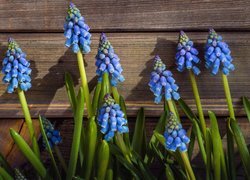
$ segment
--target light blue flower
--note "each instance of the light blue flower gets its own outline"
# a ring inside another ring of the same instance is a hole
[[[151,74],[150,81],[148,85],[150,86],[150,90],[154,93],[155,97],[155,103],[157,103],[157,104],[161,102],[163,96],[165,96],[165,99],[168,100],[175,99],[173,100],[177,100],[181,97],[180,96],[178,92],[179,87],[175,84],[175,80],[172,76],[174,75],[168,70],[166,70],[166,66],[162,61],[158,55],[154,58],[155,63],[154,64],[154,70]]]
[[[59,131],[54,129],[54,127],[51,123],[50,121],[45,118],[42,118],[42,121],[45,132],[51,148],[52,148],[56,145],[57,145],[62,142],[62,137],[61,139],[60,133]],[[43,144],[46,148],[46,143],[43,138]]]
[[[73,52],[76,53],[79,51],[80,51],[85,54],[89,53],[91,50],[90,46],[91,42],[91,35],[89,32],[90,29],[88,25],[85,23],[84,18],[81,14],[78,8],[72,3],[70,3],[67,14],[66,19],[66,21],[64,25],[64,36],[66,37],[65,46],[68,47],[72,47]]]
[[[186,134],[186,132],[182,127],[181,123],[178,122],[176,116],[172,113],[170,113],[170,116],[167,122],[166,128],[164,133],[165,141],[165,147],[167,150],[175,152],[177,149],[181,152],[186,152],[187,150],[187,145],[190,141],[189,137]]]
[[[26,59],[26,55],[12,38],[9,38],[8,43],[8,49],[4,58],[2,64],[3,65],[2,72],[4,75],[3,79],[2,79],[5,84],[8,84],[7,91],[9,93],[13,93],[16,88],[20,88],[22,90],[26,91],[31,88],[31,76],[30,78],[31,73],[30,64],[28,60]]]
[[[116,131],[117,132],[121,134],[130,132],[129,131],[129,129],[127,125],[127,121],[124,116],[124,114],[121,109],[119,105],[120,104],[116,104],[114,99],[108,94],[106,94],[104,98],[104,103],[102,107],[100,108],[98,118],[98,124],[100,125],[102,134],[105,134],[104,138],[106,141],[110,141],[114,136]]]
[[[198,57],[198,51],[197,49],[193,47],[193,43],[183,31],[181,31],[179,37],[179,42],[177,48],[177,52],[175,57],[176,61],[177,69],[178,71],[182,72],[186,69],[192,69],[192,70],[195,75],[199,75],[200,73],[200,71],[198,67],[196,66],[200,61]]]
[[[205,48],[205,57],[206,65],[205,63],[206,68],[210,70],[213,75],[216,75],[219,71],[219,69],[221,69],[224,75],[229,75],[230,71],[232,71],[236,68],[235,67],[232,63],[233,59],[231,56],[231,52],[227,44],[223,40],[222,42],[222,37],[217,34],[214,30],[215,29],[210,29],[207,41]]]
[[[111,78],[111,85],[116,87],[119,82],[123,82],[125,80],[123,75],[121,74],[123,70],[120,63],[120,60],[117,54],[115,54],[114,50],[111,44],[104,33],[101,33],[98,51],[96,57],[96,62],[95,64],[97,68],[96,73],[98,76],[100,82],[102,79],[102,75],[106,72],[108,72],[110,74]]]

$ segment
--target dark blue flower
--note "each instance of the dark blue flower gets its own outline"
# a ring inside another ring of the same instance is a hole
[[[104,103],[102,107],[100,108],[98,118],[98,124],[100,125],[101,129],[101,133],[105,134],[104,138],[106,141],[110,141],[114,136],[116,131],[117,132],[122,134],[123,133],[128,133],[129,131],[127,124],[127,120],[124,118],[124,114],[120,108],[121,107],[117,104],[116,104],[114,99],[108,94],[104,96]]]
[[[85,54],[89,53],[91,49],[90,50],[91,39],[90,41],[91,35],[89,32],[90,29],[88,25],[85,23],[84,18],[85,17],[82,17],[80,12],[78,8],[72,3],[70,3],[67,14],[66,19],[66,21],[64,25],[64,35],[66,38],[65,46],[70,47],[72,46],[72,49],[74,53],[78,53],[76,52],[80,51]]]
[[[229,75],[230,71],[232,71],[236,68],[235,67],[232,63],[233,60],[231,56],[231,52],[227,44],[228,43],[226,43],[222,41],[222,37],[217,34],[214,30],[215,29],[210,29],[207,41],[205,48],[205,59],[206,63],[205,65],[207,69],[211,70],[212,75],[216,75],[220,69],[222,70],[223,74],[228,75]]]
[[[26,91],[31,88],[31,76],[30,78],[31,73],[31,69],[29,68],[30,64],[28,60],[26,59],[26,55],[12,38],[9,38],[8,50],[7,51],[2,63],[3,64],[2,73],[4,74],[3,81],[4,83],[8,84],[7,91],[9,93],[13,93],[15,89],[19,87],[22,90]]]
[[[60,133],[59,131],[54,129],[54,127],[51,123],[50,121],[45,118],[42,118],[42,121],[46,135],[49,142],[51,148],[52,148],[56,145],[57,145],[62,142],[62,137],[61,139]],[[45,147],[46,145],[44,144],[46,144],[43,138],[43,143]]]
[[[175,152],[178,148],[180,152],[186,152],[187,150],[187,145],[190,141],[190,140],[186,134],[186,132],[182,127],[181,123],[178,122],[176,116],[172,113],[170,113],[170,116],[167,122],[166,128],[164,133],[165,141],[165,148],[168,150],[173,151]]]
[[[172,76],[174,75],[168,70],[166,70],[166,66],[162,61],[158,55],[156,55],[154,61],[155,61],[154,66],[154,70],[151,74],[150,83],[149,81],[150,90],[154,93],[155,97],[155,100],[154,100],[157,104],[161,102],[162,96],[166,96],[165,97],[166,100],[170,100],[173,98],[174,100],[178,100],[180,97],[178,90],[179,87],[175,84],[175,80]]]
[[[180,32],[178,47],[177,45],[177,52],[175,57],[176,61],[177,69],[178,71],[182,72],[186,69],[192,69],[193,73],[197,76],[200,72],[199,68],[195,65],[198,64],[200,60],[199,59],[197,56],[198,55],[198,51],[197,49],[193,47],[193,43],[183,31]]]
[[[96,57],[96,62],[95,64],[97,68],[96,73],[98,75],[99,79],[99,81],[101,81],[103,73],[108,72],[111,76],[111,85],[116,87],[118,82],[122,82],[125,80],[123,75],[121,74],[123,70],[119,61],[120,61],[119,57],[114,52],[114,50],[111,44],[104,33],[101,33],[98,51]]]

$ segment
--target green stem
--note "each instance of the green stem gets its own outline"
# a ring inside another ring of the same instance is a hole
[[[85,70],[83,56],[81,52],[79,51],[78,50],[77,57],[79,70],[81,79],[82,87],[83,87],[84,97],[85,99],[88,112],[88,117],[92,117],[93,115],[91,103],[89,90],[88,83],[86,75],[86,71]]]
[[[119,104],[120,100],[119,99],[119,94],[117,88],[117,87],[112,86],[112,90],[113,96],[117,104]]]
[[[180,122],[179,116],[174,104],[173,100],[167,100],[167,102],[170,112],[171,112],[175,115],[179,122]]]
[[[228,81],[227,76],[223,74],[222,77],[224,90],[225,94],[228,107],[230,118],[235,119],[233,120],[237,120],[235,118],[235,114],[234,112],[232,100],[230,90]]]
[[[29,110],[25,95],[23,91],[19,88],[18,89],[18,94],[19,98],[22,108],[23,113],[25,118],[25,121],[27,125],[29,132],[32,143],[32,148],[37,157],[40,159],[40,153],[39,148],[35,134],[34,129],[32,122],[31,116]]]
[[[196,179],[192,168],[186,152],[181,152],[183,153],[180,153],[184,164],[185,166],[186,171],[187,171],[189,176],[191,180],[195,180]]]
[[[59,148],[57,147],[59,146],[54,146],[54,150],[61,165],[64,171],[67,172],[67,166],[65,161]]]
[[[202,107],[200,98],[198,89],[196,79],[194,73],[190,70],[189,69],[189,74],[192,87],[194,96],[195,98],[197,109],[201,125],[202,132],[204,137],[206,137],[206,124],[204,116]]]

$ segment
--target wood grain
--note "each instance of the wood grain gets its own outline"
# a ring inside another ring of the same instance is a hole
[[[240,0],[236,1],[232,0],[185,0],[187,1],[179,0],[170,1],[162,0],[118,0],[93,0],[89,1],[85,0],[75,0],[74,2],[81,11],[82,15],[86,18],[86,21],[94,32],[105,31],[113,32],[116,31],[170,31],[183,29],[186,30],[206,30],[211,27],[213,27],[218,30],[250,30],[250,1],[246,0]],[[0,32],[7,32],[11,31],[15,32],[26,31],[47,32],[51,31],[62,32],[62,29],[69,1],[63,0],[55,0],[51,1],[45,0],[11,0],[2,0],[0,8]]]
[[[162,104],[156,106],[153,102],[153,94],[149,91],[148,82],[153,63],[152,59],[154,55],[159,54],[169,69],[173,71],[177,83],[179,84],[181,96],[195,109],[192,91],[189,81],[188,73],[180,73],[175,70],[174,56],[178,37],[178,33],[109,33],[107,36],[114,47],[121,60],[121,63],[124,69],[125,82],[118,86],[119,91],[125,98],[127,102],[129,115],[134,116],[137,110],[141,106],[146,107],[146,114],[149,116],[158,116],[162,111]],[[22,48],[28,55],[28,59],[31,59],[33,85],[32,89],[26,93],[27,98],[31,111],[33,117],[37,117],[39,113],[44,114],[49,117],[72,117],[64,85],[64,72],[70,72],[73,76],[74,82],[77,90],[79,85],[79,74],[75,55],[68,49],[64,48],[64,38],[62,34],[55,33],[49,34],[41,34],[37,33],[33,34],[19,33],[17,34],[0,34],[0,39],[6,40],[9,35],[15,38]],[[246,32],[225,32],[221,34],[231,47],[233,57],[236,68],[235,72],[230,74],[229,79],[234,104],[237,116],[240,116],[244,114],[241,103],[240,97],[244,95],[250,97],[250,91],[249,72],[250,64],[248,58],[250,54],[249,48],[250,44],[250,33]],[[215,111],[217,115],[224,116],[228,114],[227,108],[220,76],[212,77],[201,62],[202,73],[197,79],[201,98],[205,113],[209,110]],[[5,118],[14,118],[23,116],[19,105],[17,94],[5,94],[6,85],[0,84],[0,117]],[[96,82],[94,59],[97,49],[99,34],[94,32],[93,37],[92,52],[86,56],[86,70],[90,86],[93,87]],[[203,62],[203,48],[207,33],[194,32],[196,33],[188,33],[189,37],[194,40],[196,46],[201,53],[200,56]],[[1,59],[3,59],[3,55],[6,49],[6,42],[0,45]]]

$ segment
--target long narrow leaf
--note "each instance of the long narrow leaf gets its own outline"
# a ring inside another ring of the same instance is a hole
[[[100,94],[101,88],[101,84],[103,83],[99,82],[98,82],[96,86],[92,102],[92,106],[94,114],[96,115],[97,113],[98,101]]]
[[[195,141],[195,131],[194,133],[195,129],[193,126],[191,130],[190,140],[188,148],[188,156],[190,160],[192,157],[194,147]]]
[[[12,177],[4,168],[0,167],[0,175],[4,178],[2,179],[10,180],[14,180],[14,178],[12,178]]]
[[[119,102],[119,106],[120,104],[121,110],[122,110],[124,114],[124,118],[127,119],[128,118],[127,115],[127,110],[124,98],[122,98],[124,97],[120,95]],[[124,141],[127,147],[128,145],[129,149],[131,145],[130,144],[130,140],[129,133],[124,133],[124,137],[123,135],[124,139]]]
[[[9,164],[5,159],[3,155],[2,155],[0,151],[0,166],[1,166],[7,171],[8,171],[9,174],[13,175],[14,173],[14,172]]]
[[[109,162],[109,156],[110,152],[109,151],[109,147],[108,143],[104,140],[102,140],[101,144],[98,150],[98,154],[97,161],[98,159],[97,179],[100,180],[104,180],[105,178],[106,172]]]
[[[86,153],[85,158],[83,164],[84,171],[83,174],[84,179],[89,179],[91,175],[94,158],[96,148],[97,132],[97,126],[95,121],[95,117],[91,117],[91,118],[88,125],[86,133],[85,144],[85,148],[86,148],[84,152]]]
[[[231,128],[233,132],[234,138],[237,144],[238,148],[241,158],[246,175],[249,180],[250,178],[250,155],[247,146],[245,142],[245,140],[240,128],[235,120],[231,119],[230,118],[230,122]]]
[[[145,119],[144,108],[141,108],[138,113],[137,115],[135,127],[132,142],[132,146],[133,150],[137,152],[139,154],[141,154],[141,157],[144,157],[145,153],[146,147],[142,146],[145,145],[143,137],[145,132]]]
[[[250,121],[250,102],[247,97],[244,97],[242,98],[243,100],[244,109],[247,115],[249,123]]]
[[[211,133],[209,128],[207,128],[206,137],[206,153],[207,157],[206,172],[206,180],[208,180],[212,179],[211,176],[211,165],[212,167],[211,163],[212,165],[211,161],[212,147]]]
[[[73,139],[71,149],[69,164],[67,174],[67,180],[71,180],[74,175],[75,175],[77,160],[79,149],[81,134],[82,128],[82,124],[84,108],[84,97],[82,87],[80,87],[78,95],[77,100],[76,112],[74,118],[74,128]]]
[[[70,74],[66,72],[65,75],[65,83],[66,89],[70,103],[73,113],[75,113],[77,101],[74,89],[74,84],[72,78]]]
[[[181,108],[189,119],[191,120],[196,119],[194,120],[198,120],[197,116],[196,116],[185,102],[181,97],[178,101],[178,103]]]
[[[54,157],[52,151],[48,140],[44,129],[42,121],[43,117],[42,118],[39,114],[40,129],[41,129],[42,136],[45,141],[46,145],[46,149],[48,150],[50,157],[51,158],[53,167],[58,179],[62,179],[58,168]]]
[[[41,162],[34,153],[29,146],[25,141],[15,130],[11,128],[10,131],[11,136],[16,144],[23,154],[29,161],[37,172],[42,178],[45,178],[46,176],[46,170],[42,163]]]

